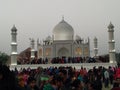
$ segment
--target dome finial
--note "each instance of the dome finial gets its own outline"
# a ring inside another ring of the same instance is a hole
[[[110,23],[111,24],[112,24],[111,20]]]
[[[15,25],[16,24],[13,24],[13,28],[16,28]]]
[[[64,22],[64,15],[62,15],[62,19]]]

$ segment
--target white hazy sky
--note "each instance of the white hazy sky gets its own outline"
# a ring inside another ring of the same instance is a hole
[[[88,38],[89,36],[91,43],[91,52],[93,49],[93,40],[95,36],[98,38],[98,42],[99,54],[107,54],[108,52],[108,31],[107,27],[111,21],[115,27],[115,41],[116,51],[119,52],[120,50],[120,42],[119,38],[120,32],[120,0],[0,0],[0,47],[0,51],[10,54],[11,50],[10,44],[11,40],[11,29],[14,24],[18,30],[18,36],[17,34],[18,42],[18,52],[20,52],[29,47],[29,38],[34,38],[36,41],[38,37],[41,40],[50,35],[51,37],[54,26],[60,22],[63,14],[66,22],[67,21],[74,28],[75,34],[76,35],[77,34],[83,38]]]

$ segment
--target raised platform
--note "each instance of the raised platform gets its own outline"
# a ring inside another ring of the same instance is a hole
[[[12,65],[10,66],[10,70],[14,70],[15,68],[16,67],[19,71],[21,68],[25,68],[26,69],[30,67],[32,69],[36,69],[37,67],[48,68],[46,67],[50,68],[48,67],[54,67],[67,66],[75,67],[76,69],[80,69],[81,67],[81,66],[86,68],[87,70],[92,69],[95,65],[97,67],[102,66],[106,68],[108,68],[110,66],[117,66],[117,64],[115,63],[72,63],[68,64],[34,64],[20,65]]]

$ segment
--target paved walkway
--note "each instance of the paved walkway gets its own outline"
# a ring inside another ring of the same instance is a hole
[[[109,87],[107,88],[104,87],[104,83],[103,85],[103,89],[101,90],[111,90],[112,86],[113,85],[109,85]]]

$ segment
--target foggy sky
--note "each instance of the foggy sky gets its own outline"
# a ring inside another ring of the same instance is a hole
[[[0,51],[10,54],[11,53],[11,49],[10,45],[11,41],[11,29],[14,24],[18,30],[18,36],[17,34],[18,44],[18,53],[24,50],[30,46],[30,43],[29,38],[34,38],[36,41],[38,37],[41,40],[45,39],[48,35],[52,36],[52,31],[55,25],[59,23],[62,19],[63,14],[64,16],[65,21],[69,23],[74,29],[75,35],[77,34],[83,38],[90,38],[91,46],[91,52],[93,52],[93,41],[94,37],[98,37],[98,42],[99,54],[107,54],[108,52],[108,31],[107,27],[111,21],[112,23],[115,27],[115,34],[114,32],[116,44],[115,42],[116,49],[117,52],[120,52],[120,42],[119,38],[120,32],[120,0],[0,0],[0,47]]]

